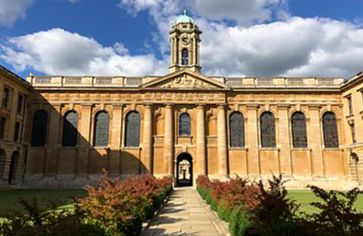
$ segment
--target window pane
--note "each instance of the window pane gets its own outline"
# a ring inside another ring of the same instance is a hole
[[[6,118],[4,117],[0,117],[0,139],[3,139],[4,137],[5,128]]]
[[[31,145],[34,146],[44,146],[46,142],[47,128],[48,117],[47,112],[46,112],[42,110],[39,110],[35,112],[33,119],[32,136]]]
[[[96,113],[95,119],[94,144],[94,146],[108,146],[109,128],[109,116],[107,112],[103,111]]]
[[[230,146],[233,147],[243,147],[244,145],[244,121],[243,116],[241,113],[237,112],[233,112],[230,116],[229,126],[230,128]]]
[[[77,136],[78,130],[77,132],[78,120],[78,116],[77,112],[73,111],[69,111],[71,112],[67,112],[64,118],[63,128],[63,132],[62,145],[65,146],[76,146],[77,144]]]
[[[10,95],[10,90],[8,88],[4,88],[3,93],[2,107],[3,107],[7,108],[8,106]]]
[[[188,50],[184,48],[182,51],[182,65],[188,65]]]
[[[300,112],[295,112],[292,116],[291,123],[292,121],[292,129],[293,143],[293,147],[307,147],[307,143],[306,126],[306,121],[304,113]]]
[[[189,114],[184,112],[185,113],[180,114],[179,119],[179,135],[182,136],[189,136],[191,133],[190,121],[190,117]]]
[[[270,112],[265,112],[261,114],[260,121],[261,142],[261,146],[264,147],[274,147],[276,146],[275,133],[275,120],[274,115]]]
[[[21,131],[21,124],[18,122],[16,122],[15,125],[14,138],[14,142],[19,142],[20,133]]]
[[[324,143],[325,147],[330,148],[339,147],[338,134],[337,129],[337,125],[336,121],[335,114],[331,112],[326,112],[323,116],[323,125],[324,139]]]
[[[140,143],[140,116],[138,112],[133,111],[128,113],[126,119],[126,125],[125,142],[125,146],[130,147],[138,147]]]
[[[18,97],[17,112],[21,114],[23,113],[24,103],[24,96],[20,95]]]

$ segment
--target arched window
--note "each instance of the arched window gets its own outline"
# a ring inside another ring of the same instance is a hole
[[[181,113],[179,117],[179,136],[189,136],[191,134],[190,117],[188,113],[184,112],[185,113]]]
[[[300,112],[294,112],[291,118],[292,134],[293,147],[300,148],[307,147],[307,143],[306,126],[306,119],[304,113]]]
[[[37,110],[39,111],[36,111],[33,117],[32,135],[31,138],[31,145],[37,147],[44,146],[46,143],[47,131],[48,119],[48,115],[46,111],[42,110]]]
[[[275,119],[273,113],[269,112],[263,112],[260,117],[260,122],[261,142],[261,146],[264,147],[274,147],[276,146],[275,127]]]
[[[78,116],[77,112],[73,111],[69,111],[65,114],[63,124],[63,130],[62,145],[65,146],[76,146],[77,144],[77,138],[78,130],[77,132],[78,120]]]
[[[323,116],[323,127],[324,139],[324,143],[325,147],[330,148],[340,147],[339,146],[338,136],[337,125],[335,115],[333,112],[326,112]]]
[[[188,49],[184,48],[183,50],[182,48],[182,59],[181,57],[182,61],[182,65],[188,65],[189,61],[189,56]]]
[[[105,111],[101,111],[97,113],[95,117],[94,128],[94,146],[99,146],[104,147],[108,146],[109,134],[109,114]]]
[[[18,152],[16,151],[12,154],[11,159],[9,171],[8,183],[11,184],[15,184],[17,183],[19,168],[19,162],[20,156]]]
[[[239,112],[233,112],[230,116],[229,120],[230,140],[230,147],[243,147],[244,145],[244,122],[243,115]]]
[[[139,113],[135,111],[132,111],[128,113],[126,117],[125,138],[125,146],[128,147],[139,147],[140,143],[140,117]]]

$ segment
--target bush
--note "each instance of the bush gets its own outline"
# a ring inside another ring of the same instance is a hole
[[[172,179],[166,177],[160,180],[148,175],[132,178],[122,181],[119,179],[111,180],[105,171],[103,175],[100,179],[98,187],[88,186],[86,189],[88,193],[88,197],[80,200],[81,207],[87,214],[91,222],[99,226],[111,235],[139,235],[142,227],[142,222],[152,217],[154,213],[161,205],[165,198],[169,195],[172,190]]]
[[[305,227],[309,229],[310,234],[319,235],[363,235],[363,213],[356,210],[353,206],[357,199],[358,195],[363,192],[357,188],[355,188],[347,192],[335,191],[334,190],[326,191],[316,186],[308,186],[316,196],[323,200],[320,202],[314,202],[310,204],[319,209],[319,212],[306,217],[303,221]]]
[[[39,208],[38,199],[34,198],[30,201],[22,200],[18,201],[22,205],[26,212],[25,214],[17,212],[15,212],[6,216],[6,220],[0,224],[0,235],[9,236],[26,236],[30,235],[37,236],[58,236],[71,235],[80,236],[82,235],[99,236],[106,235],[104,231],[96,225],[90,224],[84,221],[85,217],[84,212],[80,210],[78,206],[76,205],[74,210],[59,210],[54,203],[48,203],[47,208]]]
[[[230,217],[229,230],[232,236],[240,236],[245,235],[245,233],[251,224],[248,213],[242,206],[237,208],[236,208],[230,213]]]

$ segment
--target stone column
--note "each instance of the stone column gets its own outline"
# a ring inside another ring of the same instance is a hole
[[[204,106],[202,105],[198,105],[197,108],[197,117],[196,132],[197,158],[199,169],[201,170],[200,173],[205,175],[207,174],[207,170],[206,149],[206,142],[205,121],[205,115]]]
[[[81,109],[81,118],[79,121],[79,125],[80,141],[79,146],[80,146],[79,150],[77,168],[77,175],[80,176],[86,176],[88,173],[88,162],[89,148],[92,144],[90,142],[91,131],[92,111],[92,104],[82,104]]]
[[[259,121],[257,115],[257,109],[258,109],[257,105],[247,105],[247,109],[248,109],[247,113],[246,142],[247,146],[248,144],[247,170],[247,174],[251,176],[259,176],[260,174],[260,168],[259,151],[258,134],[259,136],[258,127],[258,123]]]
[[[310,124],[309,133],[308,141],[309,139],[309,144],[312,150],[312,176],[315,177],[323,177],[324,175],[324,168],[322,142],[322,133],[323,131],[321,126],[321,122],[319,108],[318,106],[310,106],[309,109],[310,117],[310,119],[309,126]]]
[[[121,141],[122,133],[123,105],[121,104],[115,104],[113,105],[112,106],[112,127],[111,131],[110,150],[111,150],[109,163],[108,164],[108,169],[110,174],[112,175],[112,174],[116,175],[120,174],[120,168],[119,168],[121,160],[120,161],[121,155]]]
[[[291,159],[290,140],[289,117],[288,110],[288,105],[280,105],[282,106],[278,106],[279,122],[279,130],[278,135],[279,133],[279,139],[277,143],[279,143],[281,148],[280,155],[280,163],[278,163],[280,167],[281,174],[287,175],[290,176],[293,174],[292,171]]]
[[[164,136],[164,160],[166,164],[165,172],[169,172],[169,176],[174,176],[174,162],[173,143],[174,145],[173,139],[174,135],[173,128],[173,109],[172,105],[166,105],[165,110],[165,118],[164,123],[165,121]]]
[[[46,164],[45,175],[50,176],[56,175],[57,169],[58,150],[56,149],[58,148],[60,144],[59,140],[60,136],[59,134],[60,130],[63,127],[60,127],[61,113],[61,105],[52,105],[49,110],[49,119],[48,136],[48,140],[46,144],[47,148],[46,157]]]
[[[145,164],[144,162],[144,166],[148,169],[148,173],[152,174],[153,172],[152,148],[152,129],[153,121],[152,116],[153,118],[152,109],[152,105],[146,104],[144,107],[144,114],[143,135],[143,145],[142,143]]]
[[[227,141],[226,122],[225,105],[219,105],[218,108],[217,125],[218,139],[217,137],[218,157],[218,170],[220,177],[224,177],[222,178],[228,177],[227,156]]]

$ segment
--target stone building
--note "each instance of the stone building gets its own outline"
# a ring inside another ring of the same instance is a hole
[[[17,183],[25,186],[74,187],[96,180],[104,167],[112,176],[123,176],[150,173],[156,176],[173,175],[179,185],[191,185],[199,174],[206,174],[213,178],[225,178],[237,175],[254,179],[265,178],[280,174],[291,180],[288,184],[292,187],[304,188],[308,182],[331,188],[347,188],[363,182],[363,72],[349,79],[308,77],[291,78],[283,77],[224,77],[201,74],[199,50],[201,32],[190,17],[183,15],[178,18],[170,32],[171,55],[169,73],[163,76],[128,77],[122,76],[106,77],[30,76],[24,81],[4,68],[0,69],[1,120],[0,127],[0,173],[4,184]],[[23,105],[26,101],[26,112]]]

